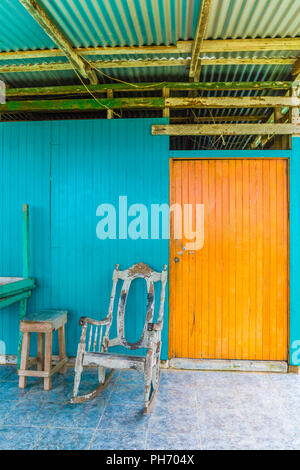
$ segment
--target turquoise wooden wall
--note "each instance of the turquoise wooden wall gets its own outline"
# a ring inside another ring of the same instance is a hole
[[[290,364],[300,366],[300,137],[294,137],[292,140],[292,154],[290,160],[290,356],[289,360]]]
[[[21,259],[21,204],[27,202],[30,206],[32,276],[37,279],[38,286],[29,302],[29,311],[47,307],[67,309],[70,313],[67,328],[67,354],[75,356],[80,332],[78,321],[82,315],[102,318],[107,314],[111,284],[112,271],[117,262],[122,269],[143,260],[156,270],[161,270],[164,264],[168,264],[168,240],[99,240],[96,236],[96,226],[100,218],[95,216],[98,205],[108,203],[118,206],[118,195],[128,195],[128,206],[134,203],[143,203],[149,208],[151,203],[169,203],[169,186],[168,137],[151,137],[151,123],[166,123],[167,119],[130,119],[126,120],[97,120],[9,123],[1,123],[0,131],[0,276],[20,276],[22,272]],[[146,291],[142,280],[137,280],[129,291],[126,332],[129,342],[139,338],[143,326],[146,307]],[[18,309],[16,305],[0,311],[0,339],[5,341],[7,354],[17,354]],[[162,357],[167,359],[168,341],[168,299],[166,299],[166,320],[164,328]]]
[[[151,123],[166,123],[165,119],[138,119],[134,120],[108,120],[7,123],[0,124],[0,275],[17,276],[22,274],[21,257],[21,203],[30,203],[32,275],[37,279],[38,286],[29,302],[29,311],[47,307],[68,309],[70,313],[67,331],[67,344],[68,354],[74,357],[80,332],[78,322],[79,316],[86,315],[102,318],[107,312],[113,267],[117,262],[124,268],[142,259],[158,270],[168,263],[168,240],[99,240],[96,236],[96,207],[103,202],[117,205],[119,195],[128,195],[128,205],[138,202],[149,207],[151,203],[167,203],[169,199],[169,156],[185,158],[231,157],[244,158],[285,157],[290,159],[290,364],[300,365],[300,307],[299,284],[300,247],[300,137],[293,138],[292,151],[186,151],[168,152],[168,137],[151,136]],[[130,342],[138,337],[143,324],[142,315],[136,315],[136,306],[145,312],[145,286],[137,281],[128,298],[127,334]],[[5,341],[7,354],[16,354],[17,346],[18,310],[16,305],[0,311],[0,339]],[[167,358],[168,342],[167,313],[163,339],[163,359]],[[168,312],[168,299],[166,299],[166,313]]]

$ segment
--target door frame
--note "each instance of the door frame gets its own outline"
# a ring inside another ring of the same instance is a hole
[[[173,161],[180,160],[227,160],[231,159],[246,160],[266,159],[278,160],[276,159],[286,160],[288,168],[287,183],[288,221],[288,266],[287,279],[288,283],[287,287],[288,291],[287,308],[287,364],[293,364],[291,356],[293,349],[291,345],[293,341],[291,331],[297,335],[293,330],[293,324],[292,320],[296,320],[291,316],[291,282],[290,278],[291,274],[291,222],[290,217],[291,195],[291,186],[290,182],[291,176],[291,162],[296,161],[292,157],[292,150],[222,150],[218,151],[212,150],[180,150],[178,151],[171,151],[169,155],[169,204],[171,200],[171,192],[172,176],[171,172]],[[172,274],[173,266],[171,258],[171,236],[169,242],[169,263],[170,279]],[[169,344],[172,333],[172,312],[169,313]],[[295,147],[300,161],[300,136],[297,140],[298,146],[294,146],[294,155],[295,153]],[[300,317],[297,322],[299,325],[299,346],[300,344]],[[300,163],[298,163],[299,171],[299,175],[298,187],[300,184]],[[169,281],[169,306],[170,304],[170,294],[171,284]],[[300,206],[300,189],[298,189],[299,195],[298,203]],[[168,357],[172,360],[170,356],[170,349],[168,346]],[[299,219],[300,222],[300,208],[298,205]],[[208,359],[204,362],[214,361],[214,359]],[[250,362],[269,362],[267,361],[253,361]],[[298,256],[300,262],[300,246]],[[201,359],[190,361],[203,361]],[[240,363],[244,361],[242,360],[236,360]],[[228,360],[218,360],[225,362]],[[298,316],[300,316],[300,308]],[[293,137],[292,141],[296,140]],[[273,363],[278,361],[271,361]],[[300,373],[300,366],[298,370]],[[248,364],[249,361],[245,360]]]

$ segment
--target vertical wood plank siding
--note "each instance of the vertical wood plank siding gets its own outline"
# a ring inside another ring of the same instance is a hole
[[[122,120],[99,120],[11,123],[0,123],[0,275],[22,276],[22,203],[28,203],[30,208],[31,272],[38,286],[28,303],[29,312],[43,308],[60,308],[70,311],[66,333],[67,355],[75,356],[80,333],[78,322],[80,316],[91,316],[100,319],[107,315],[111,286],[112,273],[117,262],[122,270],[141,260],[156,270],[161,271],[164,264],[168,264],[168,240],[130,240],[99,240],[96,236],[96,226],[100,219],[96,214],[97,206],[103,203],[109,203],[115,206],[118,221],[118,199],[120,195],[128,195],[128,207],[135,203],[145,204],[150,215],[150,203],[168,203],[169,179],[168,137],[151,137],[151,125],[158,122],[167,123],[167,119],[126,119]],[[144,322],[147,300],[145,287],[136,279],[128,298],[126,325],[126,334],[130,342],[140,335]],[[13,306],[0,311],[0,340],[5,341],[6,354],[17,354],[18,312],[17,307]],[[166,295],[162,358],[167,360],[168,348],[168,299]],[[58,350],[56,341],[53,350]]]

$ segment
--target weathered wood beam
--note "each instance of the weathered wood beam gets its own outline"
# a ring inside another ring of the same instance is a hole
[[[300,56],[295,63],[292,70],[292,75],[294,79],[295,82],[300,81]]]
[[[299,111],[300,105],[299,108],[295,107],[291,108],[289,111],[289,119],[292,125],[296,125],[296,132],[292,135],[296,136],[299,136],[300,134],[300,124]],[[297,98],[299,93],[299,89],[298,86],[293,86],[290,91],[291,97],[295,97]]]
[[[168,67],[189,66],[191,61],[192,60],[186,58],[184,59],[160,59],[134,60],[92,61],[89,62],[90,66],[97,69],[133,68],[154,67]],[[296,59],[286,58],[222,58],[218,59],[214,58],[201,59],[201,65],[206,66],[243,65],[294,65]],[[23,64],[17,64],[0,66],[0,73],[34,72],[51,71],[64,71],[74,69],[70,63],[53,63]]]
[[[202,0],[201,3],[198,19],[196,31],[192,49],[192,54],[190,66],[189,75],[190,80],[197,82],[199,81],[201,65],[201,61],[200,56],[201,50],[206,33],[209,20],[209,16],[212,4],[212,0]]]
[[[259,135],[258,135],[250,145],[250,148],[253,149],[257,148],[261,143],[262,147],[271,139],[267,136],[263,137]],[[299,85],[295,81],[293,84],[292,82],[292,87],[287,91],[286,96],[299,96]],[[274,123],[275,121],[275,115],[274,111],[270,113],[266,121],[267,124]],[[299,109],[297,108],[290,108],[292,109],[294,114],[299,115]],[[286,114],[289,110],[287,108],[281,110],[282,114]]]
[[[277,107],[275,108],[274,109],[274,123],[276,124],[281,123],[285,123],[286,120],[286,116],[282,114],[282,109],[281,107]],[[274,139],[274,144],[273,149],[279,149],[277,150],[284,149],[284,147],[285,143],[283,138],[286,138],[286,136],[276,135]],[[295,108],[294,108],[292,109],[297,109]]]
[[[202,53],[227,52],[252,51],[300,51],[300,37],[295,38],[276,38],[254,39],[231,39],[209,40],[204,40],[201,49]],[[169,54],[192,53],[193,41],[179,41],[173,46],[146,46],[132,47],[128,46],[122,47],[99,47],[77,48],[72,49],[81,56],[89,56],[98,55],[102,56],[125,55],[144,55]],[[5,60],[42,58],[61,57],[64,55],[60,49],[45,49],[43,50],[33,50],[0,52],[0,60]]]
[[[98,82],[97,76],[95,72],[91,67],[87,61],[83,59],[73,47],[70,41],[52,20],[36,0],[19,0],[20,2],[28,12],[38,23],[51,39],[56,43],[63,53],[69,60],[72,65],[80,72],[83,77],[88,78],[93,85]]]
[[[204,135],[261,135],[265,134],[278,135],[292,135],[296,133],[298,129],[298,126],[294,124],[202,124],[204,125],[194,124],[190,125],[186,124],[180,125],[152,125],[152,135],[165,135],[176,136],[189,135],[193,136]]]
[[[264,108],[281,106],[282,107],[300,107],[300,100],[297,96],[287,97],[280,97],[266,96],[264,97],[203,97],[190,98],[186,97],[178,98],[151,97],[127,98],[115,98],[79,99],[64,99],[40,100],[7,101],[4,105],[0,105],[0,112],[35,111],[45,111],[49,110],[54,111],[67,110],[110,109],[133,108],[150,108],[159,109],[168,107],[175,109],[200,108]]]
[[[293,50],[298,51],[300,50],[299,45],[300,41],[300,37],[296,37],[294,38],[267,38],[245,39],[229,39],[207,40],[203,40],[202,51],[205,53],[222,52],[257,51],[289,51]],[[179,48],[181,47],[180,40],[177,44]]]
[[[129,108],[134,109],[143,108],[149,108],[160,109],[165,107],[165,99],[162,97],[148,97],[146,98],[100,98],[96,100],[94,99],[69,99],[47,100],[7,101],[4,105],[0,105],[0,113],[12,113],[24,111],[55,111],[88,110],[102,110]]]
[[[259,121],[264,120],[266,116],[263,114],[259,115],[235,115],[229,116],[231,115],[219,116],[194,116],[193,119],[196,122],[232,122],[239,122],[246,121],[255,122]],[[190,116],[171,116],[170,119],[173,122],[179,121],[181,122],[188,121],[190,120]]]
[[[0,112],[29,111],[45,110],[84,109],[116,108],[163,108],[167,107],[175,109],[201,108],[273,108],[278,106],[285,107],[300,106],[300,99],[296,96],[289,97],[281,96],[262,96],[258,97],[249,97],[233,98],[229,97],[181,98],[148,97],[146,98],[111,98],[85,99],[36,100],[8,101],[0,107]]]
[[[113,111],[112,109],[108,109],[107,112],[107,119],[113,119]],[[108,89],[107,92],[107,98],[113,98],[113,91],[112,89]]]
[[[115,83],[90,85],[89,90],[93,92],[106,93],[107,90],[111,89],[115,91],[124,91],[128,92],[160,90],[166,88],[183,91],[196,90],[208,90],[245,90],[284,89],[288,90],[293,85],[291,81],[282,82],[278,81],[267,81],[265,82],[186,82],[171,82],[149,83],[133,83],[129,84],[121,83]],[[87,93],[86,88],[82,85],[68,85],[66,86],[34,87],[30,88],[10,88],[6,90],[6,97],[9,98],[17,97],[38,96],[65,95],[71,94],[74,95]]]
[[[254,140],[250,145],[251,150],[252,149],[256,149],[262,143],[263,137],[262,135],[257,135],[257,136]],[[268,115],[267,119],[265,119],[264,124],[271,124],[275,122],[275,120],[274,111]],[[266,141],[265,142],[266,144]]]
[[[282,106],[280,107],[288,106],[288,107],[300,105],[300,98],[296,97],[282,97],[261,96],[257,97],[192,97],[194,98],[186,97],[177,98],[177,97],[166,98],[165,102],[166,106],[173,108],[185,109],[186,108],[264,108]]]
[[[162,94],[164,98],[169,98],[170,94],[170,89],[165,87],[162,91]],[[165,107],[163,110],[163,117],[168,118],[170,117],[170,109],[169,107]]]

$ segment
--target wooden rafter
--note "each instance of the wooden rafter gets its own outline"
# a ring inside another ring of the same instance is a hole
[[[208,91],[223,90],[260,90],[271,89],[275,90],[284,89],[289,90],[292,85],[291,81],[282,82],[278,81],[268,81],[264,82],[178,82],[143,83],[114,83],[90,85],[89,90],[94,93],[106,93],[107,90],[111,89],[115,91],[131,92],[144,91],[153,91],[168,88],[172,90],[185,91],[199,91],[204,90]],[[9,99],[15,97],[40,96],[65,95],[79,95],[87,93],[86,88],[82,85],[68,85],[64,86],[37,87],[27,88],[8,88],[6,91],[6,97]]]
[[[202,53],[228,52],[259,51],[300,51],[300,36],[293,38],[235,39],[204,40],[201,49]],[[95,56],[93,55],[104,56],[137,55],[180,54],[185,53],[190,54],[192,50],[193,41],[179,41],[173,46],[143,46],[133,47],[129,46],[119,47],[101,47],[73,48],[74,51],[81,56]],[[61,57],[64,55],[60,49],[46,49],[42,50],[23,50],[14,51],[0,52],[0,60],[16,60],[23,59]]]
[[[126,60],[104,61],[90,61],[91,66],[97,69],[134,68],[153,67],[168,67],[189,66],[191,61],[190,59],[157,59],[149,60]],[[216,58],[208,59],[201,59],[201,64],[206,66],[239,65],[294,65],[296,59],[284,58],[246,58],[214,59]],[[70,63],[39,63],[37,64],[32,64],[10,65],[0,66],[0,73],[34,72],[49,71],[61,71],[72,70],[73,68]]]
[[[29,13],[39,24],[48,35],[58,46],[62,52],[68,59],[75,69],[78,69],[82,76],[89,79],[91,83],[96,84],[98,81],[95,71],[91,67],[87,61],[83,59],[73,47],[70,41],[52,20],[36,0],[19,0],[20,2]]]
[[[253,149],[257,148],[260,144],[262,144],[262,148],[270,139],[269,135],[262,138],[261,134],[257,136],[254,140],[250,145],[250,148]],[[292,87],[288,90],[286,96],[291,96],[298,97],[299,95],[299,87],[295,81],[292,85]],[[266,124],[274,123],[275,121],[275,114],[274,109],[268,116],[266,120],[265,121]],[[291,108],[296,110],[298,110],[294,112],[296,113],[299,119],[299,109],[295,108]],[[288,109],[284,109],[284,113],[282,109],[281,112],[283,115],[287,113]],[[292,89],[292,94],[291,92]]]
[[[262,141],[262,135],[257,135],[253,142],[250,144],[250,148],[253,149],[257,148],[260,144]],[[274,115],[274,111],[272,111],[272,112],[268,114],[267,119],[266,117],[263,123],[268,125],[273,123],[275,122]]]
[[[282,107],[286,106],[291,107],[293,106],[298,107],[300,106],[300,98],[296,97],[268,96],[261,96],[257,97],[192,97],[194,98],[186,97],[173,97],[165,99],[165,105],[175,109],[206,108],[264,108],[281,106]]]
[[[292,75],[295,81],[300,81],[300,57],[299,57],[294,64],[292,72]]]
[[[97,100],[93,99],[65,99],[43,100],[7,101],[5,105],[0,105],[0,113],[10,113],[30,111],[53,111],[57,112],[62,111],[69,111],[104,110],[106,111],[110,109],[145,109],[150,108],[157,109],[161,109],[165,107],[165,99],[161,97],[150,97],[145,98],[98,98]]]
[[[210,116],[194,116],[193,119],[194,122],[250,122],[257,122],[265,119],[265,114],[260,114],[258,115],[238,115]],[[191,120],[189,116],[171,116],[170,119],[173,122],[182,122]]]
[[[179,125],[152,125],[152,135],[171,135],[176,136],[189,135],[193,136],[206,135],[261,135],[265,134],[276,135],[292,135],[298,132],[298,126],[294,124],[205,124],[201,125],[197,124],[183,124]]]
[[[198,82],[199,81],[201,65],[202,59],[201,61],[200,56],[201,50],[206,33],[209,19],[209,15],[211,8],[212,0],[202,0],[200,9],[198,19],[197,27],[192,49],[192,54],[189,73],[189,78],[194,81]]]
[[[170,108],[174,109],[207,108],[272,108],[280,106],[283,107],[300,107],[300,100],[297,96],[285,97],[263,96],[265,97],[199,97],[193,98],[183,97],[181,98],[147,97],[135,98],[122,97],[90,99],[67,99],[7,101],[6,103],[0,106],[0,112],[7,113],[11,113],[23,111],[55,111],[78,110],[123,109],[129,108],[134,109],[145,109],[149,108],[156,109]]]

